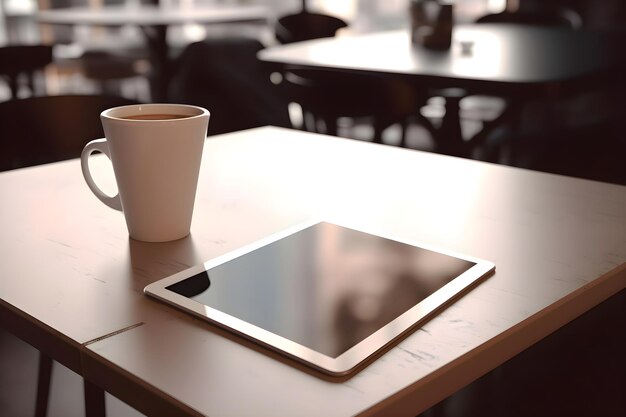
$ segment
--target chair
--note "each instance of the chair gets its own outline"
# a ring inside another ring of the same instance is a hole
[[[41,33],[46,42],[55,45],[53,64],[57,74],[72,74],[79,73],[96,84],[101,94],[119,95],[121,91],[121,84],[124,80],[147,76],[150,70],[148,52],[142,40],[126,36],[119,36],[121,32],[119,28],[111,27],[101,27],[89,29],[89,36],[83,36],[76,40],[76,32],[73,27],[64,27],[60,25],[41,24]],[[48,0],[40,3],[40,10],[64,8],[70,6],[96,7],[92,2],[85,0]],[[124,0],[99,0],[106,5],[120,5]]]
[[[409,118],[416,116],[432,132],[433,128],[428,120],[419,115],[418,109],[425,101],[427,97],[415,93],[416,87],[397,80],[386,80],[375,76],[340,73],[318,69],[288,68],[284,70],[280,87],[287,99],[300,105],[303,115],[303,129],[337,135],[337,120],[342,117],[353,118],[372,118],[374,130],[373,141],[382,143],[382,133],[385,128],[397,123],[402,127],[401,146],[405,146],[405,131]],[[338,30],[348,26],[346,22],[335,17],[309,12],[305,10],[299,13],[282,17],[277,20],[275,27],[275,36],[280,43],[289,43],[334,36]]]
[[[276,39],[283,44],[303,41],[313,39],[329,37],[333,37],[339,29],[344,28],[348,26],[346,22],[336,17],[332,16],[309,12],[305,10],[296,14],[284,16],[278,19],[274,27]]]
[[[101,51],[95,50],[90,50],[85,52],[78,58],[81,65],[82,72],[85,77],[98,83],[102,93],[116,95],[120,93],[120,83],[124,80],[148,75],[149,66],[146,53],[130,51],[113,52],[105,50]]]
[[[79,157],[84,146],[88,141],[104,136],[98,115],[104,110],[111,107],[138,103],[135,101],[113,96],[48,96],[14,100],[0,103],[0,171],[59,161]]]
[[[409,119],[414,116],[432,132],[434,127],[416,111],[426,99],[415,94],[414,87],[398,80],[384,80],[375,76],[338,74],[316,69],[295,69],[285,71],[281,86],[287,97],[301,106],[305,118],[303,128],[310,131],[316,131],[337,136],[337,120],[343,117],[354,118],[371,118],[373,129],[373,142],[382,143],[382,133],[389,126],[398,123],[402,126],[400,146],[405,146],[405,130]],[[321,123],[324,129],[319,129]]]
[[[209,109],[212,115],[208,134],[212,135],[268,125],[282,126],[286,127],[290,126],[287,110],[287,102],[279,95],[270,80],[270,73],[255,56],[264,47],[258,40],[235,36],[222,38],[216,37],[188,45],[182,53],[176,63],[176,69],[171,80],[168,96],[174,102],[197,105]]]
[[[522,25],[542,27],[559,27],[565,29],[576,30],[582,28],[582,20],[579,14],[571,9],[563,7],[555,7],[551,8],[543,8],[536,10],[510,12],[506,11],[500,13],[484,15],[475,21],[480,24],[493,23]],[[504,119],[510,119],[520,112],[524,103],[513,103],[510,98],[478,95],[467,95],[460,100],[461,119],[477,121],[490,128],[501,124]],[[510,120],[513,130],[517,122]],[[494,159],[493,154],[489,159]]]
[[[11,98],[17,98],[20,85],[20,77],[25,75],[27,83],[32,95],[35,95],[35,84],[34,79],[37,72],[43,70],[46,66],[52,62],[52,47],[48,45],[13,45],[9,46],[0,47],[0,76],[7,80],[11,93]]]

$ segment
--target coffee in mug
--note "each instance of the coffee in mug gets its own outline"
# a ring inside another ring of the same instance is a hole
[[[137,114],[135,115],[131,115],[123,117],[124,119],[137,120],[165,120],[185,118],[189,116],[174,114]]]
[[[182,238],[189,235],[203,146],[206,136],[210,114],[205,108],[187,105],[167,104],[144,104],[118,107],[106,110],[100,114],[106,138],[90,141],[82,151],[81,164],[84,177],[91,191],[105,204],[124,213],[130,236],[136,240],[154,242],[168,241]],[[110,198],[97,187],[89,171],[88,158],[96,150],[107,155],[112,163],[119,193]]]

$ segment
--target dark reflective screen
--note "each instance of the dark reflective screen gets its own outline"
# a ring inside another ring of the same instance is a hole
[[[336,357],[355,345],[473,266],[472,262],[327,223],[320,223],[213,268],[208,271],[167,287],[167,289],[243,320],[331,357]]]

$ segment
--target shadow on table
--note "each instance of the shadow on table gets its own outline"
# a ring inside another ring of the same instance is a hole
[[[201,258],[193,241],[193,237],[190,235],[185,238],[169,242],[155,243],[138,241],[131,238],[128,239],[128,244],[132,274],[132,288],[138,291],[142,291],[145,286],[161,279],[197,265],[207,260]]]

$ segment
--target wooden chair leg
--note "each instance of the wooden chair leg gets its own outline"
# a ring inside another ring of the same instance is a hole
[[[39,354],[39,364],[37,386],[35,417],[45,417],[47,413],[49,395],[51,379],[52,363],[52,359],[41,352]]]
[[[327,116],[329,117],[323,117],[322,119],[325,126],[325,130],[324,133],[328,135],[335,136],[337,135],[337,124],[336,120],[337,119],[332,116]]]
[[[317,132],[316,121],[316,119],[314,115],[309,111],[304,108],[302,110],[303,115],[303,119],[302,130],[312,132]]]
[[[386,120],[381,120],[377,118],[375,118],[373,122],[374,133],[373,136],[373,142],[376,143],[382,144],[383,142],[382,137],[384,130],[388,127],[394,123]]]
[[[11,94],[11,98],[14,99],[18,98],[19,83],[18,80],[19,75],[14,75],[16,76],[10,76],[8,80],[8,82]]]
[[[106,417],[105,402],[105,397],[104,390],[84,379],[83,378],[84,385],[85,413],[87,417]]]
[[[36,96],[35,80],[35,76],[34,72],[30,72],[26,74],[27,85],[30,91],[30,95],[32,96]]]
[[[406,144],[408,125],[409,127],[409,122],[408,117],[407,117],[400,122],[401,135],[399,145],[400,147],[405,148],[407,144]]]
[[[466,147],[463,139],[460,121],[460,107],[459,105],[461,97],[455,96],[446,97],[445,111],[440,128],[435,141],[436,150],[440,153],[456,156],[467,156]]]

